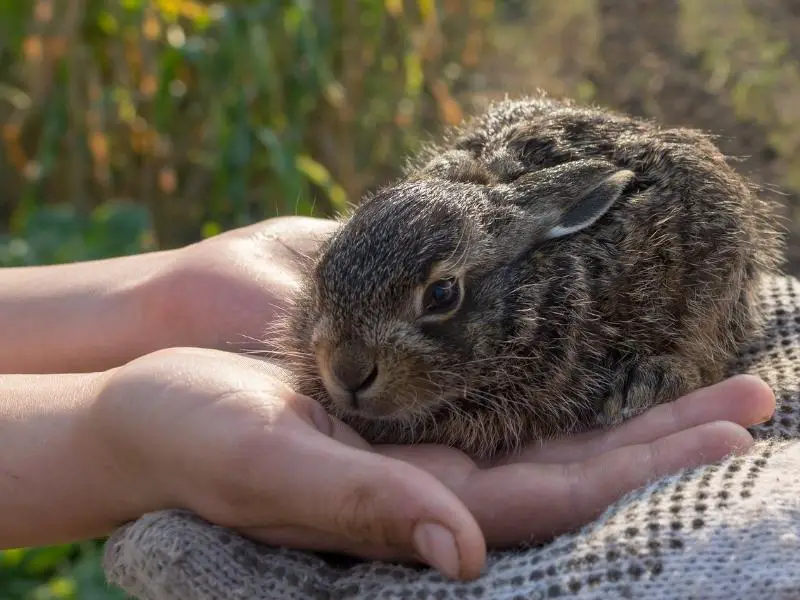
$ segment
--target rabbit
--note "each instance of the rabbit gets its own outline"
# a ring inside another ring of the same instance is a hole
[[[744,177],[734,171],[707,134],[689,128],[665,128],[646,120],[542,94],[496,102],[411,158],[401,178],[367,195],[305,261],[305,275],[287,313],[275,331],[276,353],[283,357],[297,392],[315,399],[371,443],[437,443],[454,447],[479,460],[515,453],[530,444],[591,429],[613,427],[650,408],[722,379],[731,360],[764,325],[757,293],[761,277],[781,269],[783,237],[774,225],[773,208]]]

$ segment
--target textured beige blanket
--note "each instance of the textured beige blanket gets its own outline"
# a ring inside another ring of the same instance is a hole
[[[445,581],[436,573],[375,562],[335,568],[314,554],[259,546],[180,511],[149,514],[116,532],[107,543],[105,568],[109,581],[141,600],[326,599],[349,600],[375,598],[444,599],[450,598],[533,599],[557,597],[579,599],[653,598],[683,600],[800,599],[800,282],[792,278],[775,278],[763,289],[763,301],[771,319],[767,334],[743,355],[733,371],[759,374],[775,391],[779,406],[772,420],[752,430],[759,441],[750,455],[666,477],[625,497],[580,531],[559,537],[545,546],[512,552],[492,553],[484,577],[468,584]]]

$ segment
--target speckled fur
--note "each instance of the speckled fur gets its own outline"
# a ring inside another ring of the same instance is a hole
[[[297,391],[315,398],[372,442],[450,444],[478,457],[513,451],[530,442],[592,427],[614,425],[652,406],[720,380],[738,349],[758,332],[761,323],[757,295],[760,275],[779,269],[783,239],[772,223],[773,208],[758,196],[754,187],[732,169],[708,136],[693,130],[663,127],[598,108],[580,106],[543,96],[499,102],[411,160],[405,177],[365,199],[322,246],[318,255],[309,258],[308,277],[274,339],[294,374]],[[597,223],[573,235],[542,242],[536,231],[553,199],[527,180],[541,169],[597,157],[634,172],[636,181]],[[380,356],[382,401],[401,410],[390,418],[366,419],[330,401],[320,377],[316,353],[345,339],[357,339]],[[443,259],[463,264],[466,274],[464,304],[454,317],[434,326],[415,323],[411,298],[427,279],[432,264]]]

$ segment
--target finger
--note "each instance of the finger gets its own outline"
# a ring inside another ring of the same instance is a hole
[[[701,424],[716,421],[728,421],[746,427],[769,420],[775,409],[775,396],[769,386],[759,378],[749,375],[738,375],[712,386],[699,389],[672,402],[659,405],[611,430],[598,430],[529,447],[520,456],[504,458],[502,462],[517,462],[521,460],[535,462],[567,463],[583,460],[622,446],[646,443]]]
[[[266,542],[275,546],[301,549],[305,551],[328,552],[353,556],[366,560],[389,561],[411,561],[410,557],[405,553],[395,548],[351,542],[338,535],[298,526],[289,527],[255,528],[246,528],[240,531],[245,536],[255,540]],[[415,562],[425,562],[419,557],[414,557]]]
[[[247,475],[255,478],[254,486],[267,490],[280,490],[280,494],[270,494],[270,520],[264,529],[279,533],[301,528],[316,531],[318,541],[329,543],[339,540],[335,545],[341,550],[380,548],[391,554],[419,558],[449,577],[469,579],[479,576],[485,560],[485,542],[478,524],[457,496],[433,476],[409,464],[347,445],[310,428],[291,431],[284,427],[280,434],[271,436],[270,447],[262,450],[264,469]]]
[[[566,515],[567,523],[572,519],[583,521],[592,519],[610,504],[626,493],[659,478],[686,468],[696,467],[718,461],[732,454],[740,454],[752,446],[753,438],[742,426],[724,421],[716,421],[675,433],[648,443],[622,447],[564,468],[570,481],[567,492],[572,515]]]
[[[742,426],[728,422],[714,422],[681,431],[649,443],[622,447],[571,465],[518,463],[475,472],[458,492],[481,526],[489,546],[508,547],[528,541],[543,541],[586,524],[623,495],[658,478],[682,469],[716,461],[733,452],[745,450],[753,443],[752,437]]]

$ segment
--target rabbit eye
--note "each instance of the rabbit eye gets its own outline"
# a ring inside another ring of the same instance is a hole
[[[449,312],[457,306],[460,298],[460,289],[456,278],[436,280],[428,286],[423,296],[423,307],[426,313],[431,314],[437,314]]]

